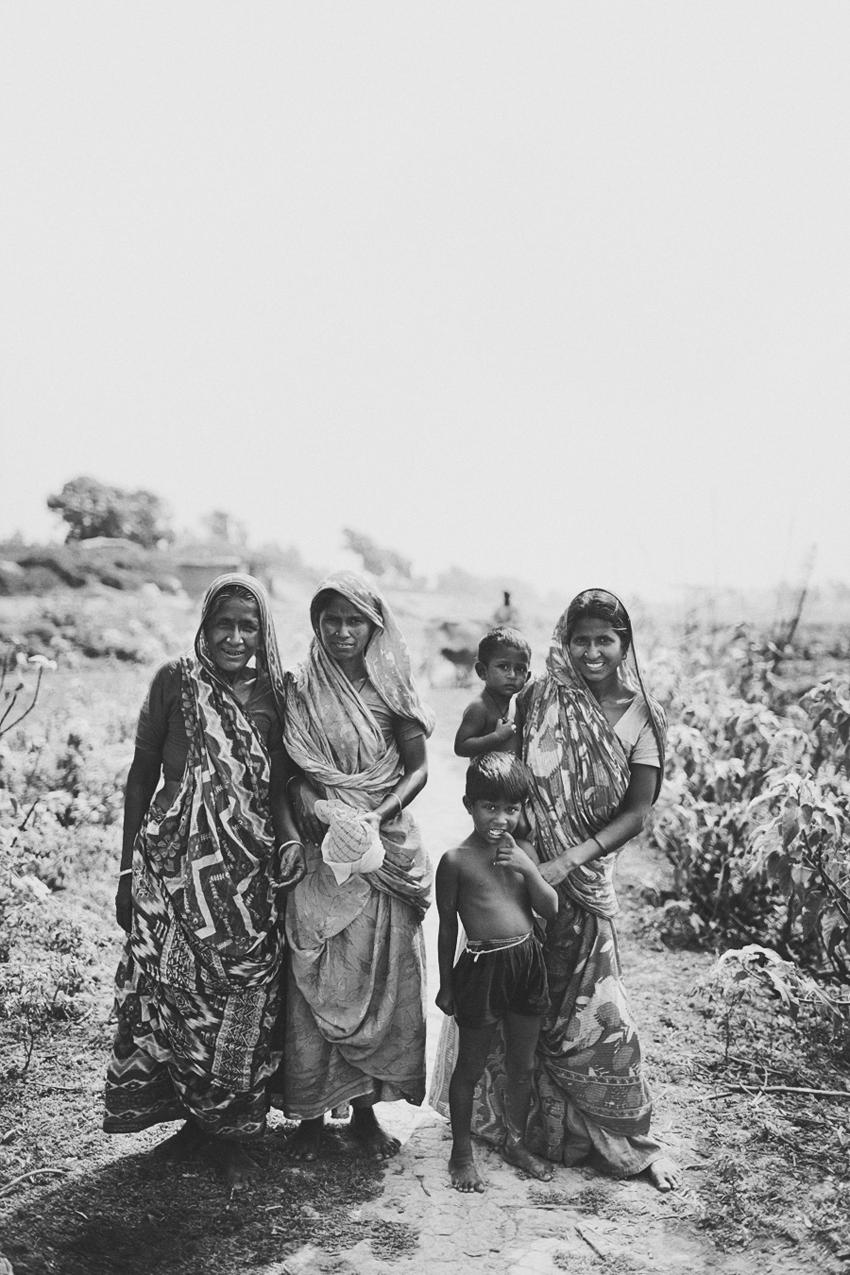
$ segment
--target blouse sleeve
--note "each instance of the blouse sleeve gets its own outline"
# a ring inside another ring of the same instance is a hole
[[[661,764],[657,741],[650,720],[647,720],[641,727],[629,757],[630,764],[642,764],[659,768]]]
[[[170,711],[180,695],[181,683],[179,664],[171,662],[160,667],[152,681],[139,715],[136,733],[135,746],[137,750],[162,756],[168,731]]]
[[[416,719],[396,717],[394,720],[394,735],[398,743],[406,742],[419,737],[425,739],[425,733],[421,724]]]

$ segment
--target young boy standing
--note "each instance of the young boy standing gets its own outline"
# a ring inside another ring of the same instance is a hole
[[[519,759],[506,753],[491,753],[476,759],[467,770],[465,805],[473,820],[473,831],[461,845],[444,853],[436,873],[436,894],[439,917],[438,945],[440,988],[435,1004],[445,1013],[455,1017],[459,1030],[459,1051],[449,1090],[453,1145],[449,1163],[452,1185],[464,1192],[485,1190],[473,1157],[470,1128],[474,1088],[484,1070],[496,1025],[502,1022],[506,1041],[505,1139],[502,1157],[540,1180],[551,1180],[551,1168],[527,1149],[523,1141],[530,1098],[536,1046],[543,1014],[548,1004],[547,978],[540,944],[533,934],[533,909],[544,918],[554,917],[558,908],[557,892],[541,877],[532,846],[513,838],[528,789],[528,775]],[[459,917],[467,934],[467,947],[454,965]]]
[[[455,738],[454,750],[457,755],[470,758],[497,751],[514,752],[515,727],[509,718],[510,700],[527,682],[530,672],[530,646],[516,629],[498,627],[488,631],[479,644],[475,671],[484,683],[484,689],[466,709]]]

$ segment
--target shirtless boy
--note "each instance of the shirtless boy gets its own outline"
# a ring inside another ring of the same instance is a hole
[[[539,1179],[551,1180],[551,1168],[527,1149],[523,1141],[531,1092],[535,1050],[549,994],[540,942],[532,935],[533,911],[548,919],[557,913],[558,897],[554,888],[542,880],[532,845],[513,839],[528,789],[528,774],[519,759],[506,753],[490,753],[474,760],[467,770],[464,804],[473,821],[473,831],[461,845],[444,853],[436,873],[436,894],[439,917],[438,945],[440,988],[435,1004],[446,1014],[455,1016],[459,1031],[459,1051],[449,1090],[453,1145],[449,1163],[452,1185],[462,1192],[485,1190],[473,1157],[470,1129],[474,1088],[484,1070],[496,1027],[502,1022],[506,1044],[505,1140],[501,1149],[504,1159]],[[468,945],[453,968],[458,932],[458,917],[464,926]]]
[[[484,683],[484,689],[466,709],[456,735],[454,749],[456,755],[470,758],[497,751],[515,752],[515,729],[509,718],[510,700],[526,683],[530,674],[530,646],[516,629],[498,627],[488,631],[479,644],[475,671]]]

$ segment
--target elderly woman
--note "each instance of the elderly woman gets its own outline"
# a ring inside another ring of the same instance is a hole
[[[271,1045],[280,1002],[282,937],[278,906],[278,889],[303,875],[302,851],[285,796],[286,760],[281,741],[281,672],[272,620],[263,587],[252,577],[234,574],[217,577],[204,597],[194,653],[164,664],[154,676],[139,718],[134,756],[126,785],[123,847],[115,916],[128,937],[116,977],[117,1030],[107,1076],[105,1131],[128,1133],[182,1118],[185,1126],[158,1150],[176,1160],[204,1147],[234,1183],[254,1166],[241,1147],[264,1132],[267,1110],[267,1083],[281,1056]]]
[[[306,846],[307,874],[288,898],[286,923],[290,970],[286,1001],[286,1053],[282,1074],[282,1094],[272,1099],[301,1124],[289,1143],[292,1156],[312,1160],[319,1152],[325,1114],[350,1102],[353,1108],[351,1130],[368,1154],[381,1158],[394,1154],[399,1144],[380,1127],[372,1108],[376,1102],[403,1099],[418,1105],[424,1097],[425,1072],[424,949],[421,923],[429,901],[430,867],[415,825],[405,809],[427,782],[426,744],[434,722],[414,689],[406,646],[388,604],[361,577],[343,572],[324,581],[312,601],[310,613],[314,634],[307,660],[286,685],[283,743],[299,774],[292,786],[296,816]],[[383,847],[383,865],[339,881],[320,851],[327,813],[327,797],[359,811]]]
[[[576,596],[555,627],[545,673],[520,693],[516,717],[519,751],[531,775],[529,814],[543,878],[558,889],[558,915],[547,924],[544,949],[551,998],[538,1043],[535,1090],[525,1141],[535,1153],[568,1166],[588,1160],[619,1178],[645,1173],[662,1192],[680,1185],[679,1170],[650,1132],[651,1100],[642,1068],[640,1043],[621,977],[614,919],[618,910],[612,875],[617,852],[642,829],[663,780],[666,728],[663,710],[645,689],[636,658],[630,619],[621,601],[605,590],[591,589]],[[475,1097],[473,1131],[493,1142],[504,1138],[504,1065],[501,1050],[495,1050]],[[441,1077],[434,1084],[439,1110]]]

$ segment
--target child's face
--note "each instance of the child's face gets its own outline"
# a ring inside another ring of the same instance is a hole
[[[528,657],[519,649],[506,647],[497,650],[486,665],[477,662],[476,671],[488,689],[498,694],[510,697],[522,689],[529,677]]]
[[[464,804],[472,819],[475,831],[485,842],[497,844],[506,833],[513,834],[518,825],[522,809],[521,803],[503,798],[480,798],[473,801],[464,796]]]

